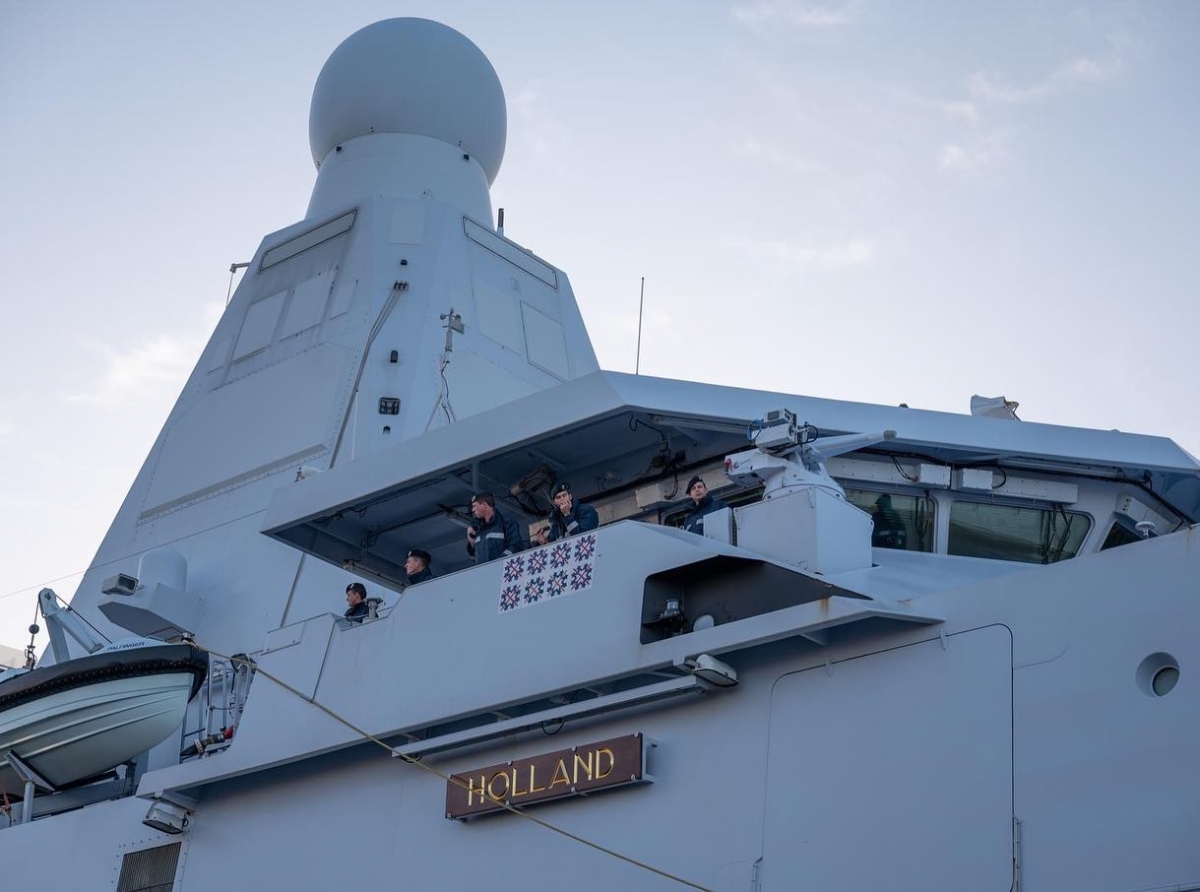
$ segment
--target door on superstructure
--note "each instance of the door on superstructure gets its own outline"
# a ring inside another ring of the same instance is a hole
[[[779,677],[772,692],[761,873],[762,892],[796,889],[846,890],[885,889],[1008,891],[1013,886],[1012,643],[1009,628],[995,625],[860,656]]]

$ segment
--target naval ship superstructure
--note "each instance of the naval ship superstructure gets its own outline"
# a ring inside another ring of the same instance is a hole
[[[488,59],[464,36],[430,21],[394,18],[358,31],[337,48],[317,79],[309,128],[318,175],[305,219],[264,238],[75,596],[71,608],[103,634],[190,644],[210,657],[207,677],[176,734],[100,776],[60,785],[28,775],[37,757],[0,731],[10,777],[0,821],[0,873],[6,887],[50,890],[343,889],[1200,889],[1200,547],[1200,464],[1166,438],[1020,422],[1004,399],[962,416],[600,371],[566,274],[506,236],[489,199],[507,136],[503,92]],[[600,515],[598,529],[475,565],[464,548],[472,495],[487,490],[527,538],[544,524],[552,485],[564,481]],[[706,516],[702,534],[681,530],[687,482],[698,475],[729,507]],[[351,581],[365,582],[372,606],[360,623],[340,614]],[[435,579],[409,586],[404,561],[414,548],[431,554]]]

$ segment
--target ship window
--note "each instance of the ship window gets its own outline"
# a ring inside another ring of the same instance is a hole
[[[126,853],[123,858],[116,892],[172,892],[180,851],[181,843],[168,844]]]
[[[1100,548],[1101,551],[1140,541],[1142,540],[1135,531],[1130,529],[1125,524],[1115,521]]]
[[[948,550],[950,554],[1002,560],[1047,564],[1074,557],[1090,530],[1091,522],[1086,515],[1057,508],[1043,508],[962,501],[956,501],[951,506],[949,527]]]
[[[846,498],[854,506],[871,515],[873,522],[872,547],[929,552],[933,550],[933,535],[934,503],[932,499],[920,496],[845,488]]]

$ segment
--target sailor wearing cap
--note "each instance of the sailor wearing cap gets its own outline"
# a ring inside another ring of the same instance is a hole
[[[518,526],[514,521],[504,515],[496,508],[494,495],[489,492],[479,492],[471,498],[471,510],[473,517],[467,531],[467,552],[479,564],[522,551],[523,543]]]
[[[405,569],[408,585],[414,585],[434,578],[430,566],[432,558],[428,552],[421,549],[411,549],[408,553],[405,565]]]
[[[346,599],[348,606],[343,615],[352,622],[360,623],[369,615],[370,609],[366,601],[367,593],[364,585],[360,582],[352,582],[346,588]]]
[[[585,504],[574,504],[570,484],[565,482],[559,482],[552,488],[551,493],[554,506],[550,515],[550,527],[538,531],[534,538],[538,545],[579,533],[596,529],[599,524],[599,518],[595,509]]]
[[[683,522],[683,530],[702,535],[704,531],[703,520],[704,516],[729,506],[721,500],[710,495],[704,480],[697,474],[689,480],[685,492],[693,501],[693,506]]]

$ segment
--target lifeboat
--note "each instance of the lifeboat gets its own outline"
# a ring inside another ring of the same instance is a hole
[[[208,657],[190,644],[167,644],[147,639],[120,641],[95,653],[50,666],[29,670],[16,669],[0,674],[0,792],[19,799],[25,783],[11,763],[13,754],[53,790],[91,780],[162,742],[183,723],[187,706],[207,675]]]

